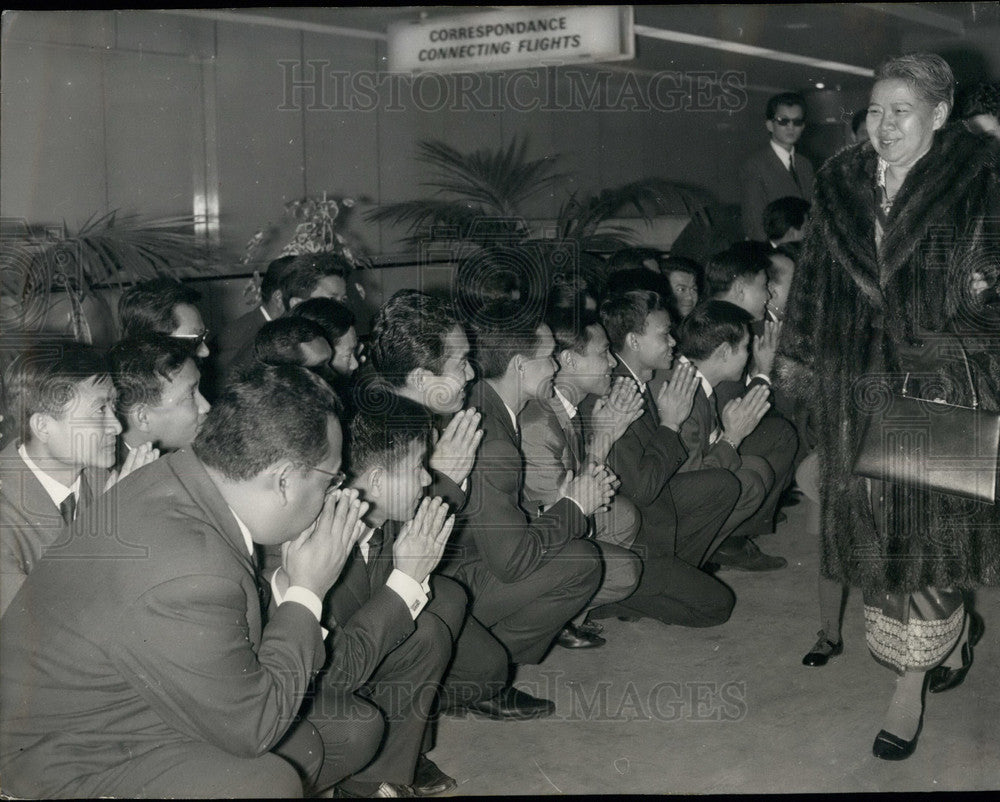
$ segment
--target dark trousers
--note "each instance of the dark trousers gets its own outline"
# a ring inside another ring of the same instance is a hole
[[[532,664],[540,662],[565,624],[586,605],[596,592],[602,576],[602,566],[600,556],[594,543],[586,540],[572,540],[528,576],[510,583],[503,582],[480,559],[451,566],[454,577],[468,589],[472,602],[472,613],[507,649],[514,664]]]
[[[442,679],[440,701],[443,706],[458,707],[493,697],[507,685],[510,671],[508,654],[505,648],[469,611],[469,601],[465,589],[456,581],[445,576],[431,575],[432,597],[422,615],[428,614],[437,616],[447,628],[454,644],[454,653]],[[429,751],[429,744],[425,739],[425,751]]]
[[[783,492],[789,486],[794,475],[794,466],[799,440],[794,426],[780,414],[769,411],[761,420],[756,429],[741,442],[739,452],[742,457],[756,457],[765,459],[775,478],[768,488],[758,509],[731,532],[731,537],[752,536],[773,532],[778,501]]]
[[[739,497],[740,485],[732,473],[718,468],[676,474],[653,503],[642,509],[642,524],[633,548],[643,561],[643,570],[637,590],[625,600],[603,608],[603,614],[632,613],[655,618],[663,623],[694,627],[716,626],[728,620],[735,603],[735,596],[727,586],[699,568],[706,559],[721,528]]]
[[[240,758],[206,742],[183,741],[158,747],[99,774],[84,777],[64,790],[66,796],[83,798],[105,796],[128,798],[249,798],[302,797],[304,784],[310,788],[320,772],[324,756],[324,746],[321,733],[306,720],[299,720],[271,752],[255,758]],[[382,727],[379,719],[377,732],[370,728],[364,735],[366,743],[357,738],[350,749],[354,761],[342,764],[349,771],[356,770],[370,760],[378,746]]]

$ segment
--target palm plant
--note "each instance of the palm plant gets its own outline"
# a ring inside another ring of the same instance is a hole
[[[91,326],[84,312],[84,302],[96,296],[95,290],[101,286],[121,286],[165,274],[181,277],[203,273],[208,263],[208,253],[195,232],[196,219],[188,215],[145,220],[135,215],[123,215],[116,211],[92,216],[74,233],[66,231],[65,223],[60,227],[21,226],[0,236],[0,268],[2,272],[4,302],[2,319],[4,331],[35,332],[42,326],[51,309],[53,290],[65,292],[69,305],[67,325],[75,338],[84,342],[92,342]]]
[[[507,146],[494,150],[482,149],[465,154],[440,141],[429,141],[418,144],[417,159],[431,167],[435,176],[422,184],[435,190],[432,197],[383,205],[368,214],[370,220],[407,226],[409,242],[416,243],[430,239],[452,239],[484,246],[500,243],[512,244],[528,241],[532,236],[522,212],[526,200],[570,176],[557,170],[559,155],[527,159],[528,138],[514,138]],[[653,215],[666,213],[677,207],[678,200],[690,216],[697,217],[705,204],[697,190],[661,179],[652,178],[636,181],[583,198],[571,192],[559,209],[555,236],[576,241],[582,250],[613,250],[631,244],[634,236],[625,226],[609,225],[607,221],[632,210],[648,222]]]

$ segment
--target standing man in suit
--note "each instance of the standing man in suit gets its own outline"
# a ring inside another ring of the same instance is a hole
[[[153,334],[120,341],[113,346],[109,354],[112,379],[116,388],[118,413],[124,429],[120,439],[125,453],[122,457],[146,444],[161,452],[187,447],[194,439],[210,408],[200,390],[200,372],[188,346],[168,336]]]
[[[644,563],[639,588],[624,601],[597,609],[592,615],[649,616],[668,624],[698,627],[721,625],[729,618],[736,600],[731,590],[701,568],[723,524],[738,498],[739,484],[730,473],[716,468],[683,474],[677,472],[687,456],[678,431],[690,412],[696,387],[694,371],[688,366],[680,366],[654,397],[648,388],[654,372],[670,370],[675,342],[670,334],[671,320],[661,297],[655,292],[636,290],[605,299],[600,309],[601,318],[618,360],[616,374],[636,382],[643,401],[642,414],[611,447],[608,463],[621,480],[620,492],[633,501],[640,511],[642,523],[633,547]]]
[[[763,227],[764,208],[772,201],[785,196],[795,196],[811,202],[812,198],[814,171],[810,161],[796,151],[795,146],[803,132],[805,124],[805,101],[800,94],[788,92],[770,97],[766,107],[765,124],[770,136],[768,146],[750,156],[740,169],[741,212],[744,230],[748,239],[762,241],[766,239]]]
[[[296,257],[292,255],[280,257],[270,262],[261,283],[260,290],[261,303],[255,308],[242,315],[219,332],[218,342],[219,348],[218,364],[221,371],[225,374],[237,356],[252,343],[256,334],[264,324],[282,316],[284,307],[280,286],[280,281],[284,271]]]
[[[405,401],[414,402],[430,414],[440,430],[430,450],[428,465],[431,481],[428,495],[444,497],[454,512],[461,513],[468,501],[469,479],[483,435],[480,414],[475,407],[465,407],[466,388],[475,375],[470,363],[470,343],[448,300],[413,290],[400,290],[379,309],[373,324],[370,367],[387,390]],[[539,699],[506,683],[501,692],[484,697],[476,683],[470,683],[472,693],[458,694],[454,677],[474,677],[482,672],[483,657],[491,654],[496,641],[471,614],[458,641],[440,705],[444,711],[457,713],[465,709],[499,720],[523,720],[552,714],[553,706],[548,700]],[[358,384],[354,402],[361,408],[382,408],[385,403],[371,375]],[[494,644],[484,643],[484,633]]]
[[[191,448],[170,454],[114,486],[111,503],[116,512],[111,531],[91,530],[80,519],[70,530],[77,559],[42,558],[5,614],[0,635],[0,706],[3,716],[0,762],[5,792],[24,797],[191,797],[300,796],[304,781],[322,788],[365,765],[376,752],[384,728],[378,718],[357,725],[349,749],[339,728],[321,720],[316,727],[297,717],[308,685],[324,661],[320,600],[334,583],[362,530],[365,507],[354,490],[334,491],[341,460],[341,435],[333,392],[301,367],[266,368],[229,387],[213,408]],[[253,544],[282,544],[283,599],[265,622],[262,608],[269,590],[260,577]],[[133,558],[97,559],[109,534],[129,541]],[[324,759],[324,741],[338,759]]]
[[[557,502],[559,490],[567,476],[581,474],[588,464],[603,465],[612,446],[642,412],[642,402],[634,383],[619,377],[612,389],[611,372],[616,362],[609,349],[609,342],[596,313],[581,308],[557,310],[546,317],[556,342],[556,357],[559,367],[551,397],[529,400],[519,416],[525,465],[524,502],[537,504],[541,511]],[[590,609],[626,598],[638,585],[642,564],[630,548],[638,531],[640,520],[636,506],[626,497],[617,493],[608,507],[595,513],[589,521],[590,533],[601,554],[604,570],[601,586],[585,611],[565,626],[555,642],[569,649],[604,644],[599,623],[585,618]],[[596,401],[585,425],[579,405],[591,395]]]
[[[613,494],[611,475],[602,467],[590,466],[577,477],[568,478],[558,492],[558,500],[541,515],[528,515],[522,506],[523,459],[517,415],[530,399],[550,397],[556,365],[553,356],[555,343],[551,331],[536,312],[515,301],[504,300],[479,310],[474,348],[481,378],[472,391],[472,401],[481,413],[484,436],[470,479],[469,498],[463,511],[453,557],[446,569],[470,591],[473,615],[503,643],[515,664],[540,662],[564,624],[585,607],[600,585],[601,565],[598,549],[586,539],[588,517],[606,504]]]
[[[63,338],[51,339],[25,350],[11,366],[5,379],[4,422],[17,432],[0,454],[0,613],[6,610],[23,583],[46,551],[64,544],[63,529],[78,517],[80,508],[91,503],[103,491],[116,456],[116,439],[122,428],[115,416],[115,393],[105,355],[98,349]]]

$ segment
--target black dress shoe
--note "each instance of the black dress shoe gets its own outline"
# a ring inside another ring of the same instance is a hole
[[[569,649],[576,649],[597,648],[605,645],[606,640],[598,635],[589,633],[576,627],[572,624],[567,624],[559,634],[555,642],[560,646]]]
[[[974,647],[982,637],[985,628],[983,620],[978,614],[970,612],[969,630],[967,639],[961,650],[962,666],[956,669],[942,665],[936,667],[929,672],[928,691],[932,693],[940,693],[959,686],[964,680],[973,662],[974,656]]]
[[[538,698],[512,687],[508,687],[492,698],[473,703],[461,708],[444,708],[441,712],[445,714],[462,715],[467,711],[475,715],[494,720],[527,720],[551,716],[555,711],[555,704],[548,700]]]
[[[577,630],[586,634],[593,635],[598,635],[602,633],[604,629],[603,625],[594,620],[592,620],[588,617],[583,623],[577,626]]]
[[[457,781],[443,772],[430,758],[423,754],[418,757],[413,780],[410,787],[417,796],[432,796],[454,789],[457,785]]]
[[[366,782],[347,780],[334,788],[333,798],[411,798],[417,796],[412,788],[403,784],[384,782]]]
[[[787,566],[787,561],[783,557],[764,554],[752,540],[747,539],[742,547],[727,547],[725,543],[715,551],[711,558],[711,562],[719,565],[719,570],[739,570],[751,572],[764,572],[776,570]]]
[[[818,638],[817,642],[802,660],[802,664],[806,666],[817,667],[825,666],[830,657],[839,656],[843,651],[843,643],[842,639],[835,643],[827,638],[824,630],[820,630],[817,634]]]
[[[880,730],[874,741],[872,750],[875,757],[884,760],[898,761],[903,760],[912,755],[915,750],[922,723],[922,719],[917,732],[911,740],[905,740],[885,730]]]

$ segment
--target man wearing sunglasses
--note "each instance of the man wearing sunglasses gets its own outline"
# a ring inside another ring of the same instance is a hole
[[[763,220],[765,208],[771,201],[791,195],[811,202],[814,172],[811,162],[797,151],[795,146],[804,131],[805,121],[805,101],[800,94],[787,92],[770,97],[766,107],[765,125],[770,135],[769,145],[750,156],[740,169],[741,208],[744,231],[748,239],[761,241],[766,239]]]

